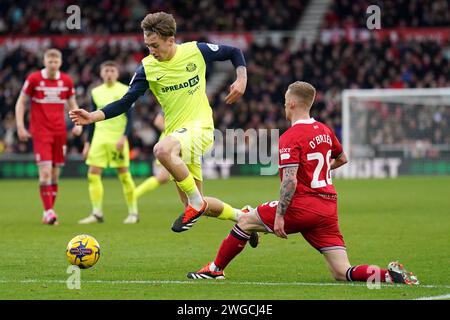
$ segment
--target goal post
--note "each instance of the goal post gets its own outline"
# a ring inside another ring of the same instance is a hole
[[[337,170],[335,176],[354,178],[369,178],[396,177],[400,175],[450,175],[450,88],[420,88],[418,89],[351,89],[342,91],[342,137],[343,147],[349,158],[349,164]]]

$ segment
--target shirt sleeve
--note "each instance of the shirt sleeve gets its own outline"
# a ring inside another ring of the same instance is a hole
[[[109,104],[100,110],[105,114],[105,120],[111,118],[115,117],[128,111],[132,107],[134,103],[140,96],[144,94],[149,87],[148,82],[146,79],[145,72],[142,64],[136,71],[133,77],[130,82],[129,88],[126,94],[120,99],[116,101]]]
[[[230,60],[235,68],[242,66],[246,67],[246,62],[244,56],[242,52],[239,48],[234,47],[225,45],[219,45],[201,42],[196,44],[204,57],[206,64],[215,61],[221,61]]]
[[[24,83],[23,87],[22,88],[21,92],[29,96],[32,96],[34,92],[34,85],[33,76],[32,78],[30,74],[30,76],[28,76]]]
[[[280,147],[279,152],[279,168],[292,167],[299,166],[300,160],[301,149],[298,145],[294,143],[283,145],[281,144],[279,145],[284,147]]]
[[[129,109],[126,113],[127,121],[125,129],[124,134],[125,135],[129,137],[130,137],[131,130],[132,124],[132,109]]]

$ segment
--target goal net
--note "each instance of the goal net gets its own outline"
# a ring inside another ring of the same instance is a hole
[[[342,135],[343,147],[349,158],[349,164],[337,170],[336,176],[355,178],[371,178],[396,177],[400,175],[450,175],[450,88],[439,89],[392,89],[344,90],[342,94]]]

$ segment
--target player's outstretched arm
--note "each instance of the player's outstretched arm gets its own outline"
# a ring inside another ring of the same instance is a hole
[[[274,225],[274,233],[279,237],[283,238],[287,238],[284,228],[284,218],[287,209],[291,201],[296,189],[297,185],[297,174],[298,166],[291,166],[283,168],[283,175],[280,188],[280,199],[277,208],[275,220]]]
[[[93,112],[89,112],[83,109],[77,109],[69,111],[69,116],[72,122],[76,125],[88,125],[95,122],[100,121],[105,119],[105,115],[101,110],[97,110]]]
[[[237,101],[242,97],[245,92],[246,87],[247,83],[247,74],[246,67],[242,66],[239,66],[236,70],[237,75],[237,79],[235,81],[230,87],[230,91],[228,95],[226,96],[225,101],[227,104],[231,104],[236,102]]]
[[[16,119],[17,133],[20,141],[27,141],[31,136],[30,134],[25,127],[24,120],[25,111],[27,102],[28,101],[28,97],[25,93],[20,93],[19,97],[16,103],[15,110]]]
[[[206,63],[209,63],[215,61],[221,61],[230,60],[236,69],[237,77],[236,81],[230,86],[230,93],[226,96],[225,101],[227,104],[231,104],[239,100],[239,99],[244,93],[246,88],[247,82],[247,74],[245,57],[240,49],[235,47],[224,45],[218,45],[209,43],[205,43],[199,42],[197,45],[204,58]]]

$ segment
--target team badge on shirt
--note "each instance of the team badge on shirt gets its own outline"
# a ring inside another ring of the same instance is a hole
[[[195,63],[189,62],[191,63],[188,63],[186,67],[186,71],[191,72],[195,71],[197,67]]]

